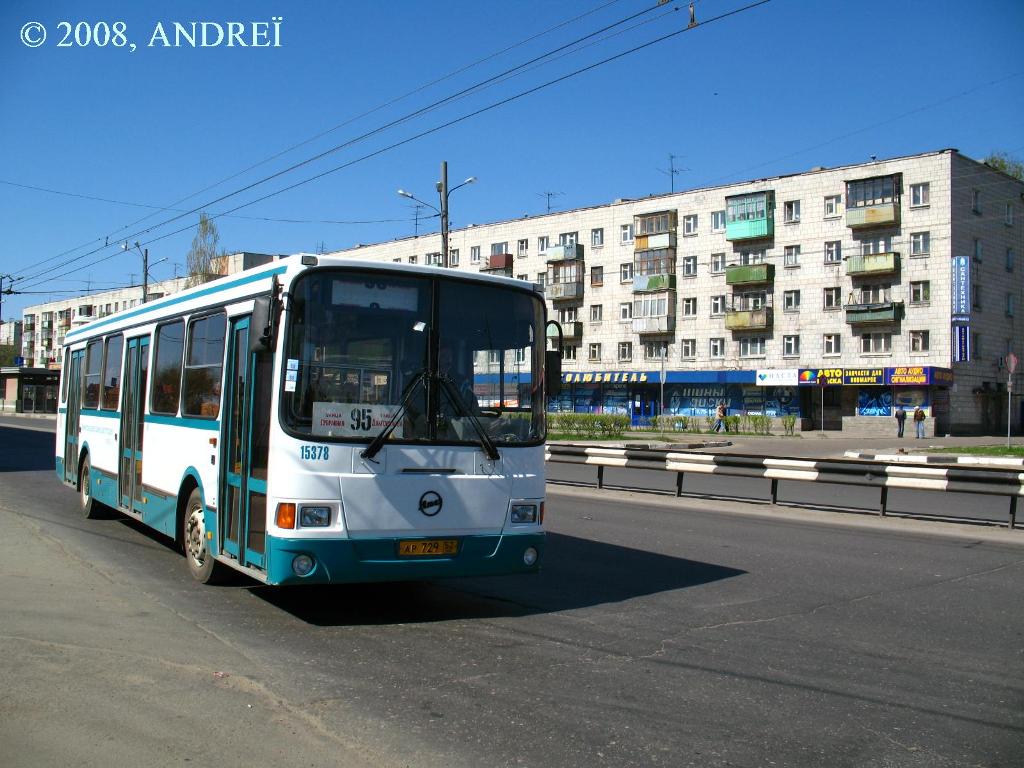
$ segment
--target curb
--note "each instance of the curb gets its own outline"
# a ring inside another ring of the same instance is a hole
[[[951,454],[946,456],[934,455],[881,454],[852,451],[846,451],[843,456],[848,458],[897,463],[926,464],[952,464],[982,466],[1015,467],[1024,467],[1024,458],[1009,457],[959,456]]]

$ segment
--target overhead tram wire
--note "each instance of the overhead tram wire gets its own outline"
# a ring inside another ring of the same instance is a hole
[[[210,219],[216,219],[268,199],[412,142],[555,85],[604,65],[678,36],[684,33],[756,8],[768,4],[772,0],[756,0],[756,1],[710,18],[698,25],[690,26],[671,32],[553,79],[431,128],[280,189],[222,212],[211,215]],[[148,245],[191,229],[192,224],[147,240],[144,244]],[[116,252],[90,263],[94,266],[120,254]],[[84,267],[77,267],[55,277],[62,277]]]
[[[175,206],[227,182],[352,123],[362,119],[462,73],[568,25],[575,23],[616,3],[621,0],[610,0],[586,12],[566,20],[497,51],[456,69],[446,74],[335,125],[330,128],[276,153],[173,202],[160,210],[173,211]],[[99,238],[94,238],[66,250],[35,265],[49,262],[104,239],[105,247],[113,237],[115,242],[125,239],[130,239],[137,235],[121,236],[121,232],[154,216],[159,211],[155,211],[120,227]],[[85,256],[98,252],[98,248]]]
[[[337,152],[393,127],[402,124],[500,80],[515,72],[552,56],[662,7],[662,2],[656,4],[574,40],[441,99],[340,144],[249,184],[161,222],[127,235],[118,235],[117,241],[137,238],[189,215],[202,211],[209,207]],[[108,243],[47,270],[53,271],[97,253],[108,247]],[[42,272],[21,277],[24,280],[31,280],[46,274]],[[760,5],[771,1],[764,0],[753,5]]]

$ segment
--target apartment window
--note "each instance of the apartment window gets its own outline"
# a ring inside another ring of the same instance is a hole
[[[578,232],[568,232],[559,234],[559,244],[562,246],[575,246],[578,241]]]
[[[433,252],[425,254],[425,264],[429,266],[440,266],[441,262],[441,252]]]
[[[519,239],[517,243],[517,258],[526,258],[528,255],[528,239]]]
[[[800,305],[800,290],[788,290],[783,292],[783,305],[784,311],[794,312],[799,311]]]
[[[476,264],[480,262],[481,256],[481,250],[480,246],[471,246],[470,259],[472,264]]]
[[[783,357],[798,357],[800,353],[800,339],[799,335],[785,335],[783,338]]]
[[[698,216],[694,214],[683,216],[683,232],[684,236],[690,236],[698,234]]]
[[[880,237],[869,238],[861,241],[861,251],[862,255],[869,255],[887,253],[892,252],[891,243],[891,236],[878,236]]]
[[[976,262],[981,262],[983,257],[983,246],[981,240],[977,238],[973,238],[973,257]]]
[[[712,316],[720,316],[725,314],[726,299],[725,295],[717,295],[711,297],[710,301],[711,313]]]
[[[982,300],[981,287],[977,282],[972,282],[971,289],[972,287],[972,309],[982,309]]]
[[[674,217],[675,211],[663,211],[663,212],[635,217],[636,234],[641,235],[649,235],[660,234],[668,232],[675,226]]]
[[[1006,201],[1005,205],[1004,216],[1004,222],[1006,226],[1013,226],[1014,220],[1014,208],[1012,203]]]
[[[910,333],[910,350],[912,353],[916,352],[920,353],[929,351],[930,345],[930,332],[926,330],[912,330]]]
[[[633,224],[625,224],[620,226],[620,242],[623,244],[628,244],[634,242],[634,233]]]
[[[646,360],[658,360],[667,359],[669,343],[665,341],[644,342],[644,354]]]
[[[685,317],[695,317],[697,314],[697,297],[687,297],[682,299],[682,315]]]
[[[912,281],[910,284],[910,304],[924,304],[930,302],[930,281]]]
[[[537,247],[538,253],[543,254],[545,253],[549,245],[549,240],[548,236],[539,236],[537,240]]]
[[[835,356],[841,354],[841,338],[840,334],[823,334],[823,354],[827,356]]]
[[[841,241],[830,241],[824,243],[824,263],[829,264],[839,264],[842,259]]]
[[[508,243],[509,242],[506,241],[502,242],[492,243],[490,247],[490,251],[491,255],[503,255],[509,253]]]
[[[860,298],[859,303],[864,304],[872,304],[889,302],[891,299],[891,290],[889,286],[881,284],[873,284],[871,285],[865,285],[860,288],[859,293]],[[855,293],[851,290],[851,294]]]
[[[488,354],[488,364],[494,366],[500,365],[501,359],[501,352],[497,350],[489,350],[487,354]]]
[[[182,398],[182,415],[215,418],[219,415],[226,320],[226,315],[222,312],[190,322],[186,348]]]
[[[798,200],[784,202],[784,223],[796,223],[800,221],[800,210],[801,206],[799,200]]]
[[[601,360],[601,343],[590,343],[588,346],[588,360],[592,362],[596,362]]]
[[[981,214],[981,191],[975,188],[972,192],[972,204],[971,211],[976,214]]]
[[[739,340],[739,355],[744,358],[755,357],[762,357],[766,355],[766,337],[744,337]]]
[[[105,342],[104,371],[101,383],[101,400],[100,407],[105,410],[116,410],[118,406],[120,389],[121,364],[123,345],[123,336],[119,335],[108,337]]]
[[[538,272],[537,275],[537,281],[536,279],[537,284],[543,288],[546,287],[547,281],[547,272]]]
[[[596,305],[590,305],[590,322],[601,322],[603,319],[603,305],[598,304]]]
[[[692,338],[687,339],[682,339],[680,342],[681,355],[682,359],[696,359],[696,339]]]
[[[631,282],[633,279],[633,262],[620,264],[620,282],[623,283]]]
[[[529,281],[529,275],[527,274],[519,274],[518,276],[517,274],[517,279],[524,281]]]
[[[709,357],[714,358],[722,358],[725,354],[725,337],[715,337],[709,339]]]
[[[591,286],[599,286],[603,285],[603,266],[593,266],[590,271],[591,279]]]
[[[1013,317],[1015,313],[1015,296],[1010,293],[1006,293],[1005,309],[1005,313],[1007,317]]]
[[[911,207],[924,207],[930,205],[930,183],[924,182],[910,185]]]
[[[892,334],[888,332],[877,332],[873,333],[866,333],[861,335],[861,350],[862,354],[887,354],[891,352],[891,338]]]
[[[725,230],[726,226],[726,220],[725,218],[726,214],[724,210],[711,212],[711,227],[713,232],[721,232]]]
[[[832,195],[824,197],[824,218],[834,218],[841,215],[841,195]]]
[[[634,255],[634,274],[645,275],[656,275],[671,274],[675,272],[676,266],[674,255],[674,249],[663,248],[661,249],[636,251]]]
[[[562,359],[568,361],[577,361],[577,353],[578,347],[574,345],[567,345],[563,347],[562,355]]]
[[[618,361],[630,361],[632,358],[632,342],[626,341],[618,342]]]
[[[900,176],[897,174],[846,182],[846,209],[852,209],[899,202],[900,197]]]
[[[1006,254],[1005,265],[1006,271],[1010,272],[1014,271],[1015,254],[1013,248],[1006,248]]]
[[[684,277],[695,277],[697,274],[697,256],[686,256],[682,258],[682,273]]]
[[[624,302],[619,304],[620,312],[620,321],[627,321],[631,319],[633,315],[633,306],[632,302]]]
[[[459,249],[455,248],[450,249],[449,256],[449,266],[453,268],[458,267],[460,260],[460,256]]]
[[[574,307],[566,307],[558,310],[558,321],[563,324],[574,322],[578,320],[578,308]]]
[[[801,250],[801,246],[797,245],[793,245],[784,247],[784,267],[792,268],[800,266],[799,265]]]
[[[711,272],[717,274],[725,272],[726,262],[726,253],[713,253],[711,256]]]
[[[930,232],[915,232],[910,235],[911,251],[911,256],[921,256],[928,255],[930,251]]]
[[[982,359],[982,353],[981,334],[978,332],[973,332],[971,336],[970,352],[973,359],[978,360]]]
[[[665,317],[668,313],[668,294],[651,294],[640,296],[634,300],[632,316],[637,318],[660,317]]]
[[[591,247],[603,247],[604,241],[604,228],[595,228],[591,230]]]
[[[418,256],[417,255],[413,255],[409,257],[408,263],[411,264],[417,264],[418,260]]]

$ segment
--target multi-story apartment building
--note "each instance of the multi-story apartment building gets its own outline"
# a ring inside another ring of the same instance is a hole
[[[23,323],[19,320],[10,320],[5,322],[0,322],[0,346],[5,347],[16,347],[20,356],[20,351],[22,344],[22,329]]]
[[[803,429],[839,429],[867,434],[892,434],[894,409],[921,406],[928,415],[928,433],[1000,432],[1007,422],[1007,356],[1021,351],[1021,322],[1024,183],[949,149],[934,152],[682,192],[459,229],[450,233],[449,267],[495,272],[544,284],[551,318],[559,320],[564,335],[563,390],[553,409],[627,412],[639,423],[659,413],[707,416],[723,401],[731,412],[797,416]],[[441,264],[440,235],[434,234],[348,249],[337,254],[366,260]],[[1022,418],[1019,398],[1009,415],[1019,430]]]

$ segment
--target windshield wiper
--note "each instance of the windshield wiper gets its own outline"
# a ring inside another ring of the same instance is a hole
[[[500,455],[494,443],[478,419],[460,395],[450,379],[438,376],[438,381],[442,384],[442,389],[454,405],[466,415],[480,438],[480,443],[488,457],[492,460],[500,460]]]
[[[380,451],[387,439],[404,416],[409,402],[418,385],[422,384],[426,376],[426,372],[421,370],[408,384],[399,404],[399,408],[388,422],[366,448],[359,454],[361,458],[374,461],[374,456]]]

